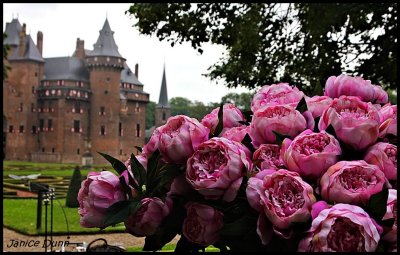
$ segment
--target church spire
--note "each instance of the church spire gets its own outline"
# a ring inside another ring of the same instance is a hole
[[[167,86],[166,80],[165,65],[165,61],[164,63],[164,67],[162,80],[161,84],[161,88],[160,92],[159,101],[157,105],[157,107],[166,108],[170,108],[169,101],[168,103]]]
[[[107,17],[105,21],[105,22],[98,38],[96,43],[94,44],[94,48],[90,55],[93,56],[105,56],[118,57],[122,58],[122,57],[118,51],[118,47],[115,42],[113,35],[114,33],[111,29]]]

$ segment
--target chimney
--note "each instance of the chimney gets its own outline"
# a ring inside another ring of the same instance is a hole
[[[26,25],[27,24],[23,23],[22,29],[19,35],[19,52],[18,52],[20,57],[23,57],[25,53],[26,45],[25,39],[26,37]]]
[[[135,68],[135,75],[137,78],[138,79],[139,66],[138,63],[136,63]]]
[[[73,56],[81,59],[85,58],[85,57],[84,40],[80,40],[80,38],[77,38],[76,47],[76,49],[73,55]]]
[[[43,33],[40,31],[38,31],[37,36],[37,47],[41,55],[43,55]]]

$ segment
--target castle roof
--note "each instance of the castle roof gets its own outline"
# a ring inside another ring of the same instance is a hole
[[[121,72],[121,82],[125,83],[129,83],[137,85],[139,85],[143,86],[143,85],[138,79],[135,74],[135,72],[134,74],[126,63],[124,63],[124,68]]]
[[[159,99],[159,103],[158,101],[157,107],[167,108],[171,108],[170,107],[168,100],[167,89],[166,79],[165,68],[165,64],[164,66],[163,76],[162,78],[160,94]]]
[[[7,34],[7,38],[5,39],[3,43],[9,45],[15,45],[15,46],[19,45],[19,34],[22,28],[20,23],[19,23],[18,19],[14,19],[10,22],[7,22],[6,24],[6,28],[5,33]]]
[[[5,33],[7,34],[7,38],[4,40],[4,44],[13,46],[15,47],[11,54],[8,57],[9,60],[22,60],[27,59],[41,62],[45,62],[41,54],[36,46],[33,41],[30,35],[26,35],[23,39],[23,43],[25,44],[25,51],[22,56],[19,55],[20,39],[20,33],[22,29],[21,25],[18,19],[13,19],[11,23],[7,23]]]
[[[99,31],[100,33],[96,43],[94,44],[94,48],[92,52],[90,52],[90,56],[107,56],[118,57],[122,58],[122,57],[118,51],[118,47],[115,42],[113,35],[115,33],[111,30],[107,17],[103,26],[102,30]]]
[[[74,57],[57,57],[53,58],[45,58],[44,73],[44,80],[70,80],[89,81],[89,74],[88,70],[85,66],[84,61],[78,58]]]

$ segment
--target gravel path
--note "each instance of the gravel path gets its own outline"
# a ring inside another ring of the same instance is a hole
[[[121,246],[125,248],[135,246],[143,246],[144,242],[144,238],[135,237],[127,233],[112,233],[108,234],[102,234],[80,235],[71,235],[69,239],[67,235],[57,236],[53,236],[53,243],[55,246],[54,250],[60,250],[63,243],[69,242],[70,244],[65,247],[65,251],[78,251],[75,249],[76,245],[71,243],[80,242],[78,243],[86,242],[86,244],[98,238],[103,238],[107,240],[108,244],[113,245],[117,245]],[[44,236],[29,236],[20,234],[12,230],[3,227],[3,252],[44,252]],[[170,242],[175,244],[178,240],[179,236],[178,236]],[[104,242],[99,241],[98,244],[102,244]]]

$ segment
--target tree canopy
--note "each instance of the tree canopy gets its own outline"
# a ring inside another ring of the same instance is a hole
[[[396,88],[397,76],[397,3],[329,3],[325,4],[303,3],[284,4],[280,3],[200,3],[196,4],[186,3],[134,3],[127,12],[136,17],[137,21],[134,25],[142,34],[155,35],[161,40],[168,40],[173,47],[176,43],[190,42],[193,48],[203,53],[202,45],[207,42],[226,46],[226,52],[219,61],[210,67],[207,76],[213,79],[223,79],[228,87],[244,86],[250,88],[281,82],[288,82],[301,88],[306,92],[310,93],[315,85],[324,86],[328,76],[344,73],[351,75],[360,75],[376,84],[380,84],[392,88]]]

